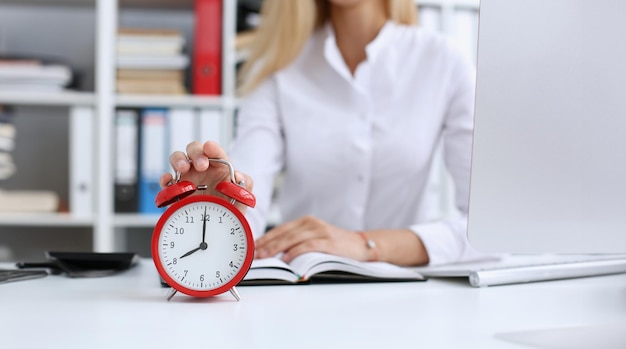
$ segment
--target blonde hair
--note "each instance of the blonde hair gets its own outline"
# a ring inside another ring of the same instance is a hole
[[[243,94],[250,92],[269,76],[289,65],[299,54],[314,31],[326,23],[329,18],[329,7],[328,0],[264,0],[261,10],[261,23],[255,33],[250,46],[250,54],[241,71],[241,85],[239,92]],[[417,6],[414,0],[385,0],[387,17],[400,24],[417,25]]]

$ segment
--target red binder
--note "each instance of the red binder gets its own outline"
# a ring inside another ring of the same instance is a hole
[[[194,11],[195,21],[193,44],[192,75],[191,73],[193,94],[202,95],[221,95],[222,44],[222,0],[194,0],[195,13]]]

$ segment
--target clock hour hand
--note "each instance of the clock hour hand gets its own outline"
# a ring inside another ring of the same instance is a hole
[[[179,258],[181,259],[190,255],[200,250],[206,250],[208,246],[205,242],[202,242],[199,247],[198,247],[187,252],[180,257]]]
[[[181,259],[190,255],[202,249],[202,246],[200,246],[196,248],[189,251],[181,256],[180,259]]]

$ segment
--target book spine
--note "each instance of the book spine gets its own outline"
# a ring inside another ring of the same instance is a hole
[[[169,154],[176,151],[186,152],[186,148],[189,143],[197,139],[195,132],[194,122],[195,120],[195,111],[190,108],[172,108],[168,116],[169,147]]]
[[[168,170],[167,138],[166,126],[167,122],[168,110],[163,108],[147,108],[142,110],[141,116],[140,139],[140,166],[139,189],[139,212],[147,214],[158,214],[163,212],[164,208],[157,208],[155,204],[155,198],[160,190],[159,179],[162,174]]]
[[[138,196],[139,158],[138,154],[139,138],[139,118],[138,111],[133,109],[121,109],[116,111],[115,130],[115,142],[116,150],[115,163],[114,194],[114,202],[115,212],[119,212],[130,213],[138,211]]]
[[[218,143],[223,146],[224,142],[222,135],[222,125],[221,118],[222,116],[219,110],[211,109],[203,109],[199,112],[198,119],[198,133],[197,137],[203,143],[210,140]]]
[[[94,179],[93,164],[95,157],[93,142],[94,136],[94,125],[95,114],[93,108],[89,107],[81,107],[75,106],[70,109],[70,168],[69,203],[71,215],[78,217],[88,217],[92,215],[94,211],[93,203]]]
[[[222,0],[194,0],[194,17],[195,21],[193,42],[194,46],[192,65],[192,90],[193,94],[202,95],[221,95],[222,41]]]

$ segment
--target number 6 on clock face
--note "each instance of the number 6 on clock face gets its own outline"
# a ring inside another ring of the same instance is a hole
[[[165,282],[176,290],[194,297],[210,297],[230,290],[243,279],[249,268],[253,257],[253,238],[248,224],[242,213],[232,204],[220,198],[206,195],[188,196],[173,204],[160,218],[154,231],[152,245],[153,258],[158,271]]]

